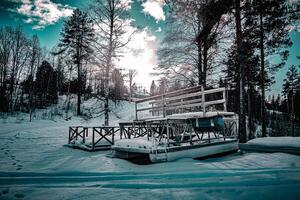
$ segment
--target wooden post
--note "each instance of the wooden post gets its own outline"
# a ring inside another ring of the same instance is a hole
[[[169,146],[169,135],[170,137],[169,128],[169,124],[167,119],[166,121],[167,135],[167,146]]]
[[[192,146],[192,131],[188,131],[190,132],[190,143]],[[196,118],[196,120],[197,120],[197,119]],[[196,134],[197,134],[197,133],[196,132]]]
[[[225,100],[224,105],[224,111],[227,112],[227,104],[226,91],[226,87],[223,92],[223,99]]]
[[[83,136],[83,143],[85,143],[85,139],[86,131],[89,129],[86,127],[83,128],[83,134],[82,132]]]
[[[203,115],[204,117],[206,112],[205,107],[205,98],[204,89],[203,85],[201,85],[202,99],[202,105],[203,111]]]
[[[149,133],[150,135],[149,131],[149,127],[147,122],[145,126],[146,128],[147,139],[149,142]]]
[[[94,142],[95,142],[94,138],[95,140],[94,136],[95,138],[95,127],[93,127],[92,140],[92,151],[94,151],[95,147]]]
[[[162,107],[163,117],[167,116],[166,115],[165,110],[165,97],[163,93],[162,98]]]
[[[113,145],[115,142],[115,127],[112,127],[112,134],[111,139]]]
[[[123,131],[123,125],[119,124],[120,130],[120,139],[122,139]]]
[[[137,102],[135,102],[135,119],[138,120],[137,106]]]
[[[71,133],[72,129],[73,128],[69,127],[69,133],[68,144],[70,144],[71,138]]]
[[[76,135],[75,136],[77,141],[78,137],[78,128],[80,127],[76,127],[75,132]]]

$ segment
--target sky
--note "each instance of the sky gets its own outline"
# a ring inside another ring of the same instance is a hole
[[[35,34],[39,37],[41,45],[50,48],[56,45],[59,41],[64,19],[72,15],[72,10],[76,8],[87,10],[90,2],[93,1],[83,0],[0,0],[0,26],[14,26],[21,25],[24,31],[30,36]],[[138,70],[138,73],[136,79],[137,85],[142,85],[149,89],[152,79],[156,78],[149,75],[152,71],[153,67],[157,66],[157,59],[156,52],[159,46],[159,43],[163,37],[162,29],[165,23],[165,13],[164,0],[132,0],[130,7],[130,16],[133,21],[132,29],[138,30],[129,43],[129,48],[119,60],[118,67],[127,69],[129,68]]]
[[[130,69],[135,69],[139,72],[136,78],[137,85],[142,85],[149,89],[152,80],[157,78],[149,75],[158,64],[156,52],[164,35],[165,22],[167,13],[167,7],[163,0],[131,0],[130,9],[130,16],[133,21],[131,29],[138,31],[131,40],[129,44],[129,48],[120,59],[118,64],[120,68]],[[37,34],[42,45],[50,48],[54,46],[58,43],[60,36],[60,32],[63,26],[63,20],[72,15],[72,9],[79,8],[85,10],[87,9],[91,1],[87,0],[0,0],[0,26],[14,26],[21,25],[25,32],[29,35]],[[281,85],[288,67],[293,64],[298,65],[300,64],[296,57],[300,55],[300,34],[299,30],[292,31],[290,35],[294,45],[290,49],[290,54],[286,66],[277,72],[275,76],[275,84],[271,85],[270,92],[266,94],[277,94],[281,92]],[[276,62],[276,58],[272,58],[271,62]]]

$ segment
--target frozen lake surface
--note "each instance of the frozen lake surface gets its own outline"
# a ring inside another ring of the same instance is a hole
[[[0,127],[0,199],[116,199],[257,199],[297,199],[300,195],[300,156],[282,153],[247,153],[242,156],[238,153],[219,158],[214,158],[203,160],[184,159],[173,162],[149,165],[137,165],[124,160],[109,157],[110,151],[87,152],[63,146],[67,143],[69,125],[99,125],[99,119],[88,122],[76,119],[70,121],[56,120],[58,121],[42,120],[30,122],[20,122],[9,119],[5,120],[0,120]]]

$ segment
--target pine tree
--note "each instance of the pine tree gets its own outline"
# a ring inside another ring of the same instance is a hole
[[[284,79],[283,88],[283,93],[285,96],[287,101],[288,111],[290,114],[292,126],[292,134],[294,137],[294,122],[297,117],[299,117],[299,109],[295,109],[295,108],[299,108],[299,101],[296,100],[299,99],[300,89],[300,75],[295,65],[292,65],[286,74],[286,79]]]
[[[40,107],[44,107],[50,103],[54,103],[56,102],[58,97],[57,92],[57,83],[56,78],[57,80],[57,74],[53,69],[51,65],[46,61],[43,61],[40,67],[38,67],[36,75],[35,88],[35,93],[37,96],[38,101]]]
[[[156,94],[157,87],[154,80],[153,79],[150,87],[150,95],[153,96]]]
[[[71,55],[73,62],[77,67],[77,79],[78,83],[77,92],[78,99],[77,104],[77,115],[81,114],[80,110],[81,98],[83,92],[85,88],[84,87],[85,84],[84,81],[83,61],[88,61],[93,51],[89,44],[93,41],[94,31],[92,27],[92,21],[88,18],[87,14],[83,12],[78,9],[75,9],[71,17],[65,22],[63,31],[61,33],[62,38],[59,44],[60,50],[58,54],[64,53],[68,55]]]
[[[290,2],[285,0],[271,0],[267,1],[259,0],[258,1],[254,1],[252,6],[256,8],[253,14],[257,16],[258,24],[258,29],[259,44],[258,49],[260,52],[260,74],[261,78],[260,83],[262,103],[261,108],[262,132],[262,136],[266,136],[266,121],[265,117],[266,113],[265,108],[265,87],[268,86],[268,75],[273,72],[275,72],[284,65],[288,57],[288,49],[292,44],[289,35],[289,27],[296,21],[300,19],[299,14],[290,11],[292,6]],[[274,65],[271,65],[266,62],[266,56],[274,55],[278,54],[282,61]]]
[[[125,87],[124,85],[124,81],[123,76],[120,71],[121,70],[115,69],[112,72],[112,86],[110,88],[110,98],[116,102],[117,100],[121,100],[123,96]]]

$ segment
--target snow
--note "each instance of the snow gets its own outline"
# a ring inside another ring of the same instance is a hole
[[[232,117],[236,115],[234,112],[216,111],[218,112],[205,112],[205,114],[202,112],[191,112],[175,114],[169,115],[165,117],[159,116],[154,116],[144,115],[144,116],[139,118],[139,119],[147,121],[158,120],[175,119],[184,119],[201,118],[212,117],[217,116]]]
[[[275,147],[295,147],[300,149],[300,137],[265,137],[261,138],[258,138],[248,141],[247,144],[256,145],[268,146]]]
[[[75,117],[66,122],[62,117],[54,117],[50,120],[36,119],[28,123],[28,115],[18,117],[10,116],[0,119],[0,199],[70,199],[74,200],[81,199],[207,199],[295,199],[300,196],[300,156],[283,153],[247,153],[242,156],[238,153],[223,157],[204,160],[182,159],[177,161],[150,165],[137,165],[121,159],[111,158],[111,151],[105,151],[89,152],[70,148],[66,146],[68,139],[68,127],[72,125],[93,126],[99,126],[103,121],[103,116],[98,117],[87,120]],[[114,108],[115,114],[111,114],[112,125],[116,125],[121,120],[128,120],[134,115],[132,105],[124,102]],[[291,142],[284,139],[287,143]]]
[[[244,150],[249,151],[271,152],[282,152],[296,154],[300,155],[300,137],[266,137],[262,138],[257,138],[249,141],[245,144],[240,144],[240,148],[244,151]]]
[[[193,112],[177,114],[173,114],[169,116],[166,117],[169,119],[181,119],[198,118],[202,118],[218,116],[233,116],[236,114],[233,112],[229,112],[220,111],[216,112],[204,112],[206,113],[200,112]]]
[[[120,140],[116,142],[115,141],[115,146],[120,147],[128,147],[136,149],[151,149],[153,145],[151,140],[147,140],[147,137],[140,137],[142,138],[125,139]]]

